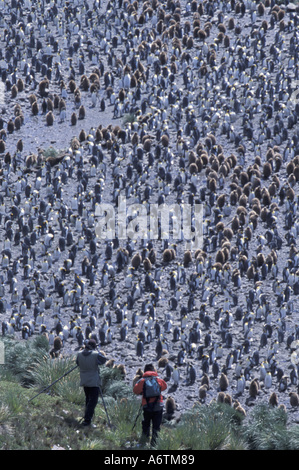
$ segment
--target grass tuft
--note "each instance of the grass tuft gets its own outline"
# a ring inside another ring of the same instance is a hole
[[[103,401],[101,395],[95,411],[94,421],[96,428],[82,428],[80,424],[84,410],[85,398],[82,388],[79,384],[79,372],[77,368],[52,387],[48,393],[42,393],[29,403],[31,398],[74,366],[74,357],[53,360],[49,358],[48,345],[39,338],[20,343],[6,337],[5,342],[6,363],[0,369],[0,450],[49,450],[58,447],[68,450],[110,450],[149,449],[149,443],[141,441],[141,430],[142,414],[139,400],[133,395],[131,387],[125,381],[118,369],[102,366],[101,370]],[[213,401],[209,404],[195,404],[192,409],[182,414],[179,421],[163,422],[157,441],[155,449],[167,451],[174,450],[299,450],[299,426],[288,426],[288,415],[284,409],[270,407],[268,404],[256,405],[245,418],[231,406]],[[109,421],[113,427],[108,427]]]

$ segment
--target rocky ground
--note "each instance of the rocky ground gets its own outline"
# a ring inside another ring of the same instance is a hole
[[[298,302],[296,241],[297,233],[298,106],[295,93],[298,81],[298,7],[293,4],[242,2],[151,1],[147,2],[25,2],[1,2],[1,70],[3,86],[1,157],[1,240],[2,258],[0,315],[4,333],[26,338],[25,322],[34,322],[34,334],[48,333],[50,343],[59,330],[54,328],[58,320],[62,323],[63,355],[77,351],[86,335],[86,327],[93,319],[100,349],[126,369],[126,380],[130,384],[138,368],[153,360],[163,378],[170,374],[166,396],[173,396],[181,412],[199,400],[199,389],[207,403],[218,395],[222,371],[229,381],[225,391],[246,410],[276,393],[279,404],[285,405],[296,422],[297,408],[291,405],[289,393],[297,393]],[[169,239],[168,247],[175,249],[175,259],[164,261],[165,240],[101,240],[96,237],[96,209],[104,202],[114,205],[119,194],[125,195],[127,207],[137,202],[149,207],[156,203],[201,203],[204,207],[202,251],[191,250],[191,262],[185,263],[186,241]],[[137,356],[137,336],[148,331],[152,334],[143,341],[143,354]],[[251,397],[250,385],[256,377],[259,381],[258,396]],[[101,337],[100,329],[107,321],[113,338]],[[132,270],[132,259],[138,252],[143,260],[138,268]],[[142,262],[155,251],[149,272]],[[171,370],[177,367],[181,377],[176,385]],[[205,373],[209,378],[208,390],[200,389]],[[264,372],[270,371],[271,382],[264,381]],[[238,375],[246,377],[243,391]],[[162,136],[169,136],[164,147]],[[125,254],[119,266],[120,253]]]

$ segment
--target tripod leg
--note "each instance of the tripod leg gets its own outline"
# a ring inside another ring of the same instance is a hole
[[[102,390],[100,386],[99,388],[103,404],[106,414],[109,427],[111,428],[111,424],[107,410],[106,406],[102,392]]]
[[[77,365],[61,376],[60,378],[59,378],[55,380],[55,381],[45,388],[40,392],[30,399],[27,401],[30,402],[42,393],[43,393],[49,389],[55,384],[66,376],[71,372],[79,366]]]
[[[136,425],[138,419],[140,415],[142,408],[142,404],[141,404],[136,417],[134,424],[132,428],[132,432],[133,431]]]

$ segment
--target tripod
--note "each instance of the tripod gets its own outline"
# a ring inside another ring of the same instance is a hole
[[[78,367],[78,365],[74,366],[74,367],[64,374],[59,378],[55,380],[55,381],[45,388],[40,392],[30,399],[29,398],[29,402],[30,402],[42,393],[46,391],[52,387],[55,384],[66,376],[71,372]]]

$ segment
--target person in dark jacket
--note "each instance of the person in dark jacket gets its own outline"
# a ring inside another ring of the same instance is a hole
[[[151,377],[156,377],[161,392],[167,389],[167,385],[165,381],[157,376],[158,374],[155,368],[152,364],[147,364],[144,369],[144,373],[141,379],[135,384],[133,388],[133,392],[138,395],[142,394],[143,419],[142,424],[142,441],[146,441],[150,436],[150,431],[151,423],[152,421],[152,434],[151,445],[154,446],[156,442],[157,435],[160,430],[162,420],[163,408],[163,397],[161,393],[158,397],[153,397],[146,399],[144,395],[144,383],[146,378]]]
[[[85,349],[79,352],[77,356],[76,362],[80,370],[80,384],[84,389],[86,399],[85,402],[85,410],[84,419],[82,423],[83,426],[91,425],[91,423],[98,400],[101,382],[98,367],[106,362],[107,358],[101,353],[96,350],[96,340],[90,339],[85,346]]]

